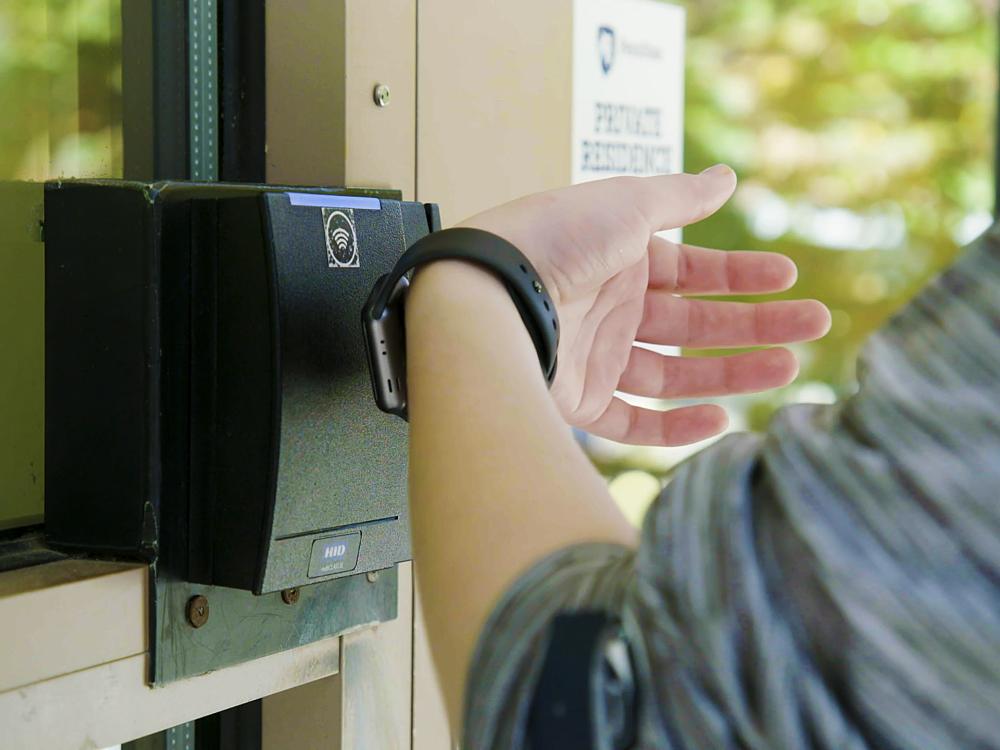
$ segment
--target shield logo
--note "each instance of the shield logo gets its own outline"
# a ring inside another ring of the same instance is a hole
[[[616,50],[616,37],[614,29],[608,26],[601,26],[598,31],[598,52],[603,73],[606,75],[610,72],[615,60]]]

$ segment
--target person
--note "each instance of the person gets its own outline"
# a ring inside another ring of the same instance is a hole
[[[605,612],[628,650],[634,684],[634,733],[626,746],[640,748],[1000,748],[1000,386],[1000,234],[989,233],[870,340],[859,364],[859,392],[837,406],[797,405],[779,411],[767,433],[729,435],[682,466],[648,513],[640,535],[624,519],[572,434],[573,427],[623,443],[668,446],[700,441],[726,429],[725,411],[707,404],[660,411],[632,405],[617,393],[677,400],[779,388],[796,377],[797,362],[783,344],[817,339],[830,328],[830,312],[818,301],[701,301],[699,295],[762,294],[790,289],[797,277],[793,263],[779,254],[710,250],[673,243],[656,233],[706,219],[727,201],[737,185],[733,170],[720,165],[697,175],[615,178],[526,197],[463,222],[506,239],[533,262],[557,306],[561,332],[556,379],[549,390],[524,324],[503,285],[485,269],[458,261],[435,261],[417,271],[405,306],[411,431],[410,486],[414,558],[432,652],[452,724],[467,750],[528,747],[531,717],[559,618],[575,612]],[[765,347],[727,357],[691,358],[658,354],[636,342],[686,347]]]

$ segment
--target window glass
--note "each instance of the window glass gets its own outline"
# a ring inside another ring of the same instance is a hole
[[[688,13],[686,136],[686,171],[697,172],[720,161],[733,165],[742,178],[735,199],[715,219],[685,231],[688,243],[731,249],[762,249],[787,253],[799,264],[800,280],[793,295],[823,299],[833,310],[833,330],[823,341],[795,348],[803,363],[797,383],[774,393],[723,400],[733,416],[733,429],[764,429],[776,408],[791,402],[829,402],[853,392],[855,358],[863,341],[991,222],[997,61],[996,0],[742,0],[738,2],[685,3]],[[634,449],[591,439],[591,454],[611,481],[612,491],[636,521],[679,461],[700,448],[670,450]]]
[[[38,523],[43,513],[44,441],[43,433],[44,375],[42,188],[35,182],[57,177],[121,177],[122,171],[120,0],[21,0],[0,4],[0,163],[0,456],[0,529]]]
[[[4,102],[4,112],[0,122],[0,180],[42,180],[54,177],[113,177],[122,175],[121,85],[121,0],[29,0],[0,4],[0,101]]]

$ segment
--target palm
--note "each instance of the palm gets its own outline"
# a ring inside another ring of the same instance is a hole
[[[503,235],[530,257],[552,293],[560,316],[559,371],[551,392],[568,423],[614,440],[640,444],[677,445],[704,439],[724,429],[728,418],[717,406],[701,405],[661,412],[630,405],[617,396],[615,391],[657,398],[692,398],[758,391],[787,384],[798,372],[794,357],[782,347],[719,358],[667,357],[634,344],[638,342],[689,347],[746,347],[809,340],[824,334],[829,325],[829,313],[819,302],[807,301],[752,304],[685,299],[684,295],[754,294],[781,291],[795,282],[795,266],[785,257],[767,253],[727,253],[675,244],[655,235],[657,231],[683,226],[709,216],[727,200],[736,184],[730,171],[722,170],[700,176],[682,175],[642,179],[608,180],[530,196],[473,218],[465,223]]]
[[[618,272],[596,290],[586,290],[563,301],[559,308],[563,332],[560,344],[560,367],[552,393],[564,416],[571,425],[586,428],[595,422],[608,408],[627,365],[632,347],[642,316],[648,278],[647,264],[639,262]]]

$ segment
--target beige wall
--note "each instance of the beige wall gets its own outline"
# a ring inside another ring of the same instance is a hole
[[[479,211],[524,194],[567,184],[571,180],[572,50],[572,0],[419,0],[418,9],[417,74],[417,199],[440,204],[445,226]],[[415,621],[414,660],[414,750],[441,750],[449,746],[447,722],[419,609]]]
[[[570,174],[572,0],[271,0],[267,3],[268,125],[267,177],[273,182],[400,188],[405,197],[440,203],[446,224],[519,195],[568,183]],[[444,750],[451,745],[423,629],[412,602],[408,565],[401,569],[400,619],[344,638],[338,675],[268,700],[265,709],[265,733],[276,747],[312,721],[313,736],[302,735],[300,747],[331,747],[348,738],[382,744],[362,746]],[[199,680],[214,702],[210,710],[329,675],[337,669],[326,662],[339,652],[328,644],[317,644],[283,656],[269,657],[246,669]],[[40,700],[57,688],[66,706],[87,687],[122,676],[102,672],[86,684],[78,672],[38,688]],[[142,705],[151,722],[177,723],[198,713],[191,700],[209,700],[192,692],[166,710],[161,703]],[[120,663],[129,669],[125,698],[145,701],[153,693],[141,685],[145,653],[135,650]],[[393,95],[389,107],[375,107],[371,92],[378,82],[389,86]],[[104,723],[99,715],[82,722],[87,703],[79,704],[80,731]],[[278,676],[247,681],[244,675],[266,667]],[[6,693],[10,716],[22,698]],[[145,598],[135,591],[133,609]]]
[[[441,204],[445,224],[454,223],[473,213],[526,193],[567,184],[571,176],[572,34],[572,1],[566,0],[420,0],[418,11],[417,197]]]
[[[413,199],[415,187],[416,113],[416,0],[268,0],[266,7],[267,113],[267,181],[274,183],[391,188],[401,190],[405,199]],[[372,94],[377,84],[389,85],[391,96],[389,107],[376,107]]]

